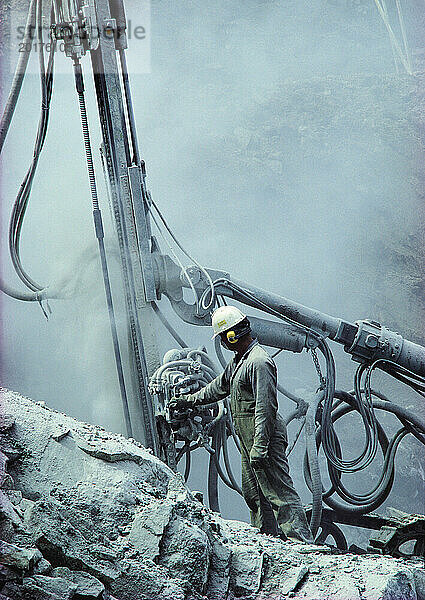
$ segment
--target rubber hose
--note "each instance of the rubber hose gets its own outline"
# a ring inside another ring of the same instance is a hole
[[[345,537],[343,533],[340,528],[333,523],[324,523],[322,531],[318,537],[315,543],[321,544],[325,541],[328,536],[331,535],[335,542],[338,549],[344,550],[348,550],[348,545]]]
[[[226,486],[237,491],[234,486],[232,482],[228,479],[221,466],[220,461],[220,454],[221,448],[223,444],[223,440],[218,429],[213,436],[213,447],[217,451],[212,455],[218,474]]]
[[[186,452],[186,451],[187,446],[191,452],[194,450],[198,449],[200,447],[198,443],[195,443],[191,445],[190,442],[185,442],[183,446],[179,448],[179,449],[176,456],[176,463],[178,463]]]
[[[236,446],[239,452],[241,452],[241,447],[240,442],[235,429],[232,416],[231,414],[230,403],[228,399],[225,399],[224,401],[227,411],[228,420],[227,421],[231,434],[234,440]]]
[[[333,412],[332,419],[335,421],[349,412],[357,409],[354,399],[351,395],[345,392],[336,389],[335,396],[340,400],[339,404],[337,403],[338,410]],[[377,420],[378,440],[385,458],[389,444],[388,439],[383,428]],[[322,491],[322,499],[324,500],[336,492],[339,485],[341,474],[336,468],[335,470],[335,477],[337,477],[337,482],[332,484],[329,490],[325,492]],[[312,491],[312,484],[307,457],[306,455],[304,458],[304,477],[308,488]],[[321,441],[321,427],[318,427],[316,434],[316,445],[318,451]],[[337,445],[336,450],[338,456],[341,456],[341,450],[338,439],[336,441]],[[346,402],[350,406],[340,406],[341,402]],[[329,469],[334,468],[328,464]]]
[[[377,499],[386,498],[391,488],[387,488],[394,472],[394,464],[396,452],[401,441],[408,433],[407,429],[403,428],[395,434],[390,443],[389,449],[385,456],[384,465],[378,483],[366,494],[355,494],[351,492],[336,478],[334,469],[330,469],[330,473],[331,481],[335,484],[336,492],[339,496],[349,504],[360,506],[368,506]]]
[[[185,466],[184,477],[184,481],[187,482],[190,473],[191,461],[191,455],[190,444],[188,444],[185,451]]]
[[[184,341],[172,326],[162,312],[159,307],[154,301],[151,304],[154,311],[157,315],[160,320],[172,336],[182,348],[186,348],[187,344]]]
[[[377,426],[378,440],[381,447],[384,458],[384,464],[382,474],[378,482],[371,491],[363,496],[359,496],[352,494],[342,485],[339,471],[329,464],[328,465],[330,477],[337,494],[349,503],[354,504],[368,505],[371,501],[375,501],[375,493],[378,492],[376,499],[380,497],[380,495],[385,493],[383,483],[388,477],[388,473],[391,469],[390,465],[392,460],[391,453],[395,437],[389,445],[388,439],[381,425],[377,422]],[[344,415],[354,410],[357,410],[357,407],[352,405],[339,407],[334,413],[332,417],[334,422]]]
[[[158,382],[162,374],[166,369],[171,368],[175,368],[173,367],[180,368],[185,366],[189,366],[193,364],[193,361],[189,361],[184,359],[181,360],[171,361],[162,365],[156,370],[151,379],[156,381],[157,382]]]
[[[350,506],[344,505],[332,498],[323,496],[325,503],[336,511],[340,511],[344,513],[357,514],[364,514],[373,510],[380,506],[384,500],[388,497],[392,487],[394,479],[394,470],[392,470],[386,486],[384,490],[382,490],[375,500],[365,505],[359,506]],[[408,412],[386,401],[374,400],[373,402],[374,408],[378,408],[384,410],[388,410],[395,414],[399,408],[401,412]],[[350,410],[354,410],[354,407],[344,407],[344,410],[339,409],[337,414],[332,416],[336,419],[335,420]],[[382,448],[383,437],[379,440]],[[320,442],[320,430],[317,433]],[[388,447],[388,445],[385,452],[386,455]],[[346,394],[344,391],[342,394]]]
[[[209,455],[208,481],[208,496],[209,508],[213,511],[220,512],[219,506],[218,493],[218,473],[216,465],[217,459],[215,453]],[[213,437],[213,447],[217,452],[217,448],[214,448],[214,446],[216,443]]]
[[[325,393],[321,390],[315,394],[308,407],[306,415],[305,424],[306,452],[308,459],[312,482],[312,511],[310,523],[310,528],[312,532],[313,536],[315,536],[321,521],[322,509],[322,483],[318,458],[318,454],[316,444],[315,427],[316,415],[319,404]]]
[[[23,42],[24,51],[19,53],[19,57],[9,94],[0,124],[0,154],[1,154],[13,116],[21,90],[24,77],[32,48],[31,33],[35,30],[36,14],[36,0],[31,0],[28,13]]]
[[[223,447],[223,454],[225,463],[226,471],[228,475],[230,480],[232,483],[235,490],[242,496],[242,491],[235,478],[232,471],[231,467],[229,454],[227,444],[226,432],[225,427],[225,423],[222,431]]]
[[[329,490],[323,492],[322,497],[324,501],[330,496],[337,491],[341,478],[341,472],[336,469],[328,462],[328,470],[334,469],[334,479]],[[358,409],[354,402],[354,399],[350,397],[351,406],[339,406],[337,411],[334,411],[332,418],[334,422],[349,412],[356,410]],[[386,435],[381,425],[377,421],[378,431],[378,438],[384,458],[387,451],[389,443]],[[308,464],[305,456],[304,463],[304,476],[308,487],[311,487],[311,481],[308,470]],[[318,449],[320,448],[322,428],[319,427],[316,432],[316,444]],[[336,438],[336,454],[339,458],[342,455],[341,448],[338,438]],[[342,394],[347,395],[346,392],[335,391],[337,397]]]

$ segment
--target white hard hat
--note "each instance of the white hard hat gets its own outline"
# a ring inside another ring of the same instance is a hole
[[[237,307],[231,306],[221,306],[215,310],[212,316],[212,325],[214,333],[212,339],[214,339],[217,335],[230,329],[245,319],[246,317]]]

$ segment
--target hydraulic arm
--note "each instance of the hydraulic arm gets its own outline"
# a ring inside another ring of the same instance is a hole
[[[254,330],[260,341],[267,345],[300,352],[303,348],[315,348],[318,344],[318,338],[328,338],[344,346],[345,351],[357,362],[372,362],[380,360],[394,364],[406,369],[419,377],[425,377],[425,348],[406,339],[376,322],[371,320],[361,320],[351,323],[310,308],[281,296],[274,294],[233,278],[227,272],[206,269],[214,282],[214,295],[228,297],[278,318],[282,322],[257,320],[253,318]],[[177,315],[187,322],[196,325],[210,325],[210,315],[208,310],[203,310],[202,302],[211,292],[210,287],[203,273],[196,267],[192,267],[190,274],[201,301],[194,305],[188,305],[183,298],[183,287],[188,287],[186,277],[170,257],[154,254],[157,292],[166,294]]]

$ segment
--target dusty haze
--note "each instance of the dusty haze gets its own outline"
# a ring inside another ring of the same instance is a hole
[[[206,266],[229,271],[236,277],[350,321],[366,317],[378,319],[416,341],[423,341],[423,276],[419,274],[423,252],[423,69],[423,1],[402,2],[416,76],[396,75],[387,34],[373,2],[313,1],[175,2],[163,0],[151,4],[151,73],[139,74],[137,41],[130,45],[128,57],[141,152],[147,163],[149,188],[177,236],[194,256]],[[2,297],[2,384],[78,418],[121,432],[123,425],[99,265],[96,260],[84,269],[81,291],[71,301],[51,302],[53,313],[48,323],[37,305],[28,305]],[[79,271],[79,253],[95,242],[77,102],[70,61],[61,56],[52,102],[50,125],[22,235],[22,261],[28,272],[43,284],[57,281],[70,270]],[[12,203],[30,161],[39,112],[39,81],[35,73],[27,76],[2,161],[2,268],[5,279],[19,287],[7,255],[7,229]],[[280,379],[289,389],[313,389],[317,382],[310,357],[280,354],[278,362]],[[104,217],[111,232],[109,214],[98,153],[100,134],[88,58],[83,61],[86,75],[87,100]],[[186,326],[171,315],[165,298],[161,304],[190,346],[209,345],[209,330]],[[248,518],[244,503],[223,490],[223,515],[230,518]],[[354,364],[337,348],[339,386],[350,389]],[[305,502],[310,501],[301,476],[302,448],[291,457],[292,474]],[[407,442],[403,465],[420,465],[419,443]],[[405,510],[420,511],[420,499],[406,490]],[[176,345],[158,323],[161,352]],[[128,17],[136,24],[140,18],[135,0],[127,0]],[[3,67],[3,103],[12,75]],[[195,476],[188,483],[197,489],[205,486],[204,478]],[[118,282],[119,269],[111,256],[111,269]],[[288,412],[290,404],[281,398],[281,412]]]

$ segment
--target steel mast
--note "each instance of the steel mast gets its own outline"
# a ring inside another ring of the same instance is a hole
[[[68,15],[65,21],[55,23],[52,27],[53,35],[64,42],[66,55],[78,63],[81,57],[90,52],[103,144],[111,206],[118,240],[128,328],[130,365],[131,377],[126,377],[127,395],[132,435],[158,454],[158,439],[151,399],[148,388],[149,377],[160,365],[152,304],[156,297],[152,258],[152,238],[149,217],[149,197],[146,188],[144,162],[140,160],[125,54],[127,46],[126,19],[122,0],[86,0],[74,2],[63,8],[61,0],[57,0],[58,14]]]

